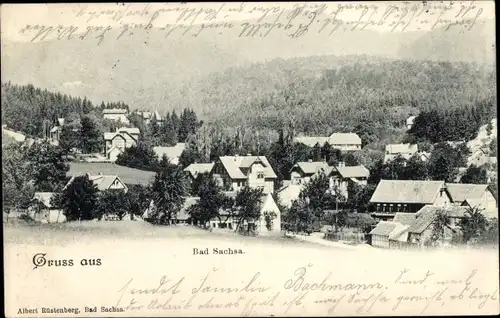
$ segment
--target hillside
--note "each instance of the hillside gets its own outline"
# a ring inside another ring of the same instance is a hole
[[[2,41],[2,81],[11,81],[17,84],[29,84],[76,96],[87,96],[95,105],[103,100],[124,101],[134,109],[141,108],[165,110],[183,109],[185,100],[180,97],[186,92],[182,88],[201,82],[212,72],[220,73],[235,67],[248,67],[252,63],[268,61],[277,58],[306,58],[318,55],[334,55],[340,57],[362,54],[379,58],[418,60],[473,61],[479,64],[493,64],[495,55],[488,54],[484,49],[494,38],[494,21],[478,24],[468,32],[445,31],[440,28],[430,32],[380,32],[366,29],[362,31],[338,30],[330,37],[313,31],[299,40],[288,38],[277,32],[265,37],[239,37],[240,28],[227,30],[221,35],[218,30],[208,30],[197,36],[165,36],[164,32],[154,28],[148,31],[135,30],[133,35],[114,40],[103,41],[99,46],[96,39],[53,40],[31,43]],[[302,61],[305,69],[314,68],[314,59]],[[118,31],[111,30],[106,37],[112,39],[119,37]],[[267,20],[272,21],[271,14]]]
[[[247,124],[252,126],[270,128],[275,127],[284,121],[294,120],[297,131],[309,134],[328,134],[335,130],[353,130],[361,122],[368,124],[374,129],[378,127],[392,128],[403,128],[405,119],[410,115],[426,109],[458,109],[471,106],[483,101],[489,104],[496,104],[496,80],[494,72],[476,64],[461,62],[404,61],[364,56],[319,56],[285,60],[279,59],[246,67],[228,69],[223,73],[213,74],[194,85],[185,88],[182,100],[187,107],[198,110],[209,119],[221,121],[229,125]]]

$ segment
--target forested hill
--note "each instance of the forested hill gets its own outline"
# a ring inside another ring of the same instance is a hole
[[[324,134],[339,130],[350,131],[361,121],[384,127],[403,127],[405,118],[422,110],[439,109],[456,109],[467,108],[482,102],[492,106],[496,105],[496,81],[494,69],[472,63],[392,60],[365,56],[319,56],[285,60],[277,59],[264,63],[258,63],[249,67],[231,68],[222,73],[214,73],[194,84],[185,87],[175,104],[197,110],[202,116],[221,121],[229,125],[237,125],[246,124],[255,127],[271,128],[282,122],[291,119],[295,121],[297,131],[312,134]]]

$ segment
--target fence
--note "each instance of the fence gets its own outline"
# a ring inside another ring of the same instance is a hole
[[[350,231],[352,232],[329,232],[325,234],[325,239],[333,241],[342,241],[347,242],[354,245],[361,244],[363,244],[367,242],[367,238],[365,233],[355,232]]]

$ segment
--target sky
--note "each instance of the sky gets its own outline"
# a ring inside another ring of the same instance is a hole
[[[89,26],[102,26],[121,27],[125,24],[146,24],[155,16],[151,24],[155,27],[162,27],[166,24],[181,23],[201,24],[212,18],[210,22],[240,21],[251,19],[265,18],[275,16],[285,9],[281,22],[286,21],[285,16],[304,3],[296,2],[267,2],[263,3],[253,2],[251,3],[198,3],[178,4],[172,3],[164,4],[160,3],[82,4],[6,4],[1,6],[1,34],[3,39],[21,42],[28,41],[32,38],[28,34],[20,32],[28,25],[58,26],[77,26],[80,30],[84,30]],[[399,2],[393,1],[378,1],[376,2],[308,2],[302,13],[302,18],[307,20],[309,12],[319,9],[323,10],[323,18],[335,18],[347,21],[365,20],[372,19],[377,22],[385,15],[390,15],[394,21],[401,21],[401,27],[397,31],[402,31],[403,25],[407,25],[403,31],[430,30],[436,21],[443,23],[458,22],[470,19],[494,19],[494,1],[430,1],[425,3],[420,1]],[[394,27],[387,23],[381,26],[368,25],[367,28],[375,28],[380,32],[389,31]],[[204,11],[198,15],[199,9]]]

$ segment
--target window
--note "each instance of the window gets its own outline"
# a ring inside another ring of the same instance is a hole
[[[264,173],[261,171],[257,173],[257,178],[259,179],[263,179],[264,177]]]
[[[212,227],[215,228],[216,228],[216,223],[212,223]]]

